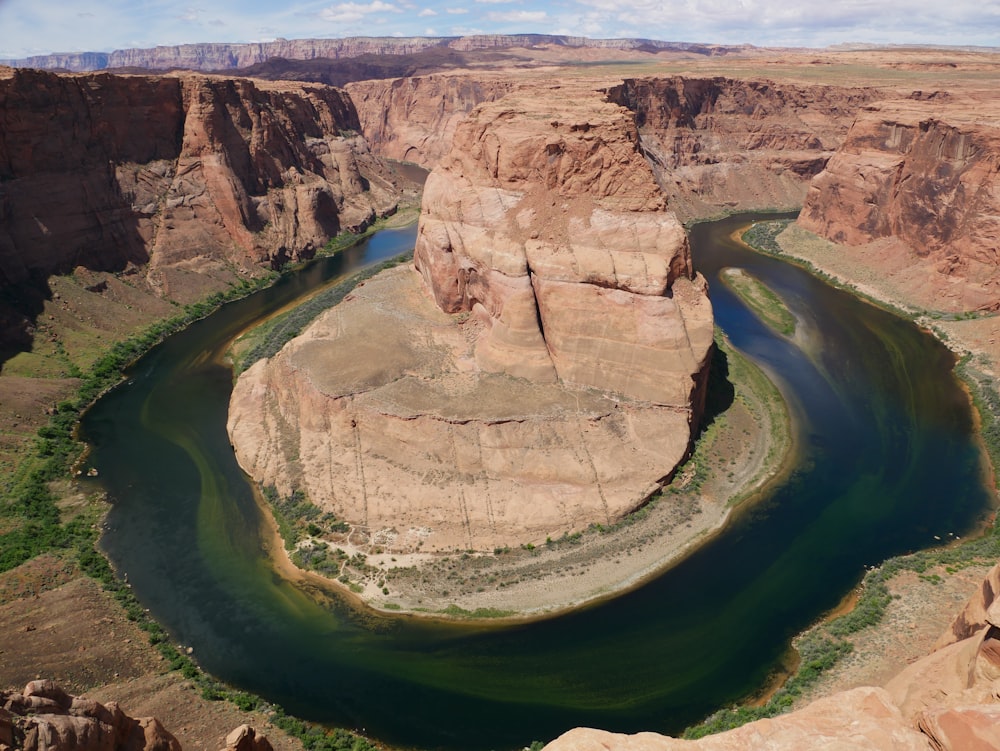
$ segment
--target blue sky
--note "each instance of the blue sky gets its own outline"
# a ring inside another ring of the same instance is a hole
[[[100,0],[47,1],[43,0],[0,0],[0,58],[68,51],[109,51],[113,49],[211,41],[242,42],[287,38],[365,36],[444,36],[483,33],[544,33],[581,35],[595,38],[640,37],[677,41],[786,46],[822,46],[844,42],[1000,45],[1000,2],[985,0],[828,0],[811,3],[777,0],[553,0],[544,3],[525,0],[362,0],[342,2],[231,0]]]

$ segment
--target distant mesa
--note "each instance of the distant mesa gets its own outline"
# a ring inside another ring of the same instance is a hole
[[[435,48],[446,48],[460,52],[534,47],[542,45],[648,52],[677,51],[701,55],[712,55],[744,50],[749,46],[710,45],[638,39],[591,39],[583,37],[531,34],[444,37],[350,37],[335,39],[277,39],[271,42],[249,43],[199,43],[141,49],[131,48],[109,52],[57,53],[18,59],[0,60],[0,65],[81,72],[109,69],[131,68],[149,70],[231,71],[265,63],[275,57],[290,60],[340,59],[371,55],[413,55]]]

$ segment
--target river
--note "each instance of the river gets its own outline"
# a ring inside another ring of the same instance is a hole
[[[88,412],[81,427],[112,504],[102,545],[147,608],[213,675],[279,703],[292,715],[357,729],[402,748],[516,749],[579,725],[631,732],[647,730],[673,733],[761,687],[786,650],[790,639],[833,606],[857,583],[865,566],[972,530],[990,509],[968,402],[952,371],[951,353],[911,324],[828,286],[795,266],[741,249],[728,235],[754,217],[743,216],[695,226],[690,236],[696,265],[709,279],[717,321],[735,345],[776,375],[799,418],[801,459],[786,481],[760,502],[735,514],[721,534],[674,568],[632,593],[556,618],[513,626],[440,622],[359,611],[281,577],[263,553],[262,519],[246,479],[236,464],[224,427],[232,377],[221,356],[234,336],[252,323],[318,285],[411,247],[416,228],[386,231],[333,259],[316,264],[245,300],[231,303],[155,348],[132,368],[126,381]],[[726,265],[745,268],[785,299],[810,343],[807,352],[761,325],[716,277]]]

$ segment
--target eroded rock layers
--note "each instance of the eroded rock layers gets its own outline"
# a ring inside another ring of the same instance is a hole
[[[631,79],[609,89],[609,98],[635,112],[645,152],[672,209],[684,219],[714,214],[723,209],[766,209],[800,206],[811,178],[820,172],[843,142],[857,108],[886,95],[874,88],[815,85],[799,87],[793,84],[723,78],[674,77],[655,79]]]
[[[238,379],[231,404],[229,430],[241,465],[255,478],[286,493],[302,488],[313,502],[368,530],[391,550],[481,548],[537,540],[616,519],[648,497],[686,453],[702,401],[712,336],[712,315],[703,280],[692,273],[684,231],[666,206],[640,151],[631,115],[593,90],[542,87],[481,106],[456,129],[454,148],[427,180],[414,266],[377,277],[319,320],[269,362],[259,362]]]
[[[139,269],[141,278],[164,295],[187,302],[269,264],[308,255],[341,229],[361,226],[395,206],[395,195],[358,132],[360,127],[351,100],[339,90],[318,86],[193,77],[62,76],[34,71],[8,71],[0,76],[0,289],[82,266],[98,270]]]
[[[861,109],[844,144],[810,186],[798,224],[837,243],[859,246],[881,240],[904,248],[914,266],[924,269],[927,275],[946,277],[937,287],[961,290],[961,304],[967,307],[996,308],[1000,303],[1000,281],[997,277],[1000,249],[1000,129],[995,99],[978,100],[938,93],[929,97],[918,92],[909,98],[884,101]]]
[[[363,81],[348,84],[345,88],[350,95],[357,110],[363,133],[373,151],[383,157],[416,163],[430,170],[450,151],[456,126],[477,104],[498,99],[512,90],[516,84],[509,75],[464,74],[460,75],[443,75]]]

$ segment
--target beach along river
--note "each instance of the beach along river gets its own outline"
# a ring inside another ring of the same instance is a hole
[[[86,415],[82,429],[113,505],[102,545],[147,608],[213,675],[274,701],[301,717],[359,729],[396,746],[472,750],[518,748],[582,724],[611,730],[675,732],[762,686],[795,635],[843,598],[869,564],[971,531],[990,509],[967,400],[953,374],[950,352],[910,324],[834,289],[791,265],[738,248],[727,236],[750,216],[695,226],[691,239],[696,264],[710,281],[717,320],[734,344],[776,375],[798,418],[800,458],[790,476],[752,507],[736,512],[721,534],[664,575],[621,597],[556,618],[513,626],[440,622],[359,612],[318,591],[287,581],[264,554],[263,521],[246,480],[235,462],[224,427],[233,374],[220,360],[231,338],[247,326],[321,283],[412,247],[415,229],[385,231],[339,256],[312,266],[173,335],[134,366],[125,384],[107,395]],[[765,328],[716,278],[723,266],[742,267],[772,288],[798,317],[805,350]]]

